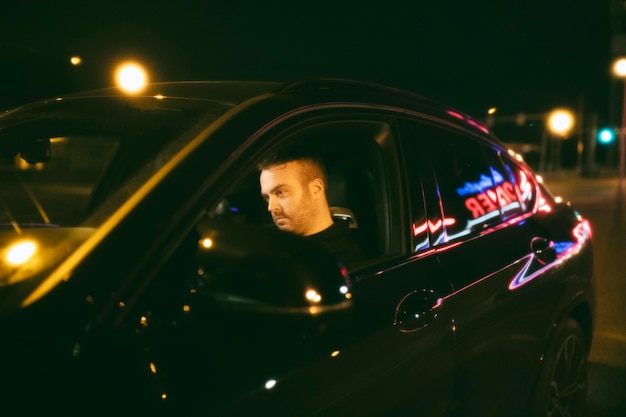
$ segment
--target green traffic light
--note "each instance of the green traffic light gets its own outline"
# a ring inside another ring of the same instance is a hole
[[[609,144],[613,142],[615,138],[615,133],[613,129],[611,128],[602,128],[598,133],[598,141],[603,144]]]

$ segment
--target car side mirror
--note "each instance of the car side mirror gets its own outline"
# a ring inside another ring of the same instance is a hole
[[[313,323],[317,326],[327,327],[340,322],[350,314],[352,307],[349,278],[346,271],[331,254],[298,236],[271,228],[239,224],[227,221],[208,221],[199,226],[198,263],[198,295],[204,299],[208,298],[215,307],[230,316],[243,314],[249,317],[255,317],[255,321],[269,318],[276,323]]]
[[[557,256],[556,251],[554,246],[554,242],[544,238],[540,237],[533,237],[530,246],[537,259],[543,264],[551,263],[556,260]]]
[[[24,160],[30,164],[49,161],[51,156],[51,144],[50,139],[46,138],[39,138],[41,139],[30,140],[24,143],[20,149],[19,148],[20,155]]]

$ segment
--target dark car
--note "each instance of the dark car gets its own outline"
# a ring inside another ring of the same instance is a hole
[[[71,95],[19,107],[0,116],[0,399],[4,415],[339,416],[582,416],[585,405],[588,355],[593,333],[594,291],[590,224],[573,207],[552,196],[531,169],[475,118],[411,93],[354,80],[314,79],[281,84],[249,82],[157,83],[132,96],[114,88]],[[292,233],[276,230],[259,189],[259,160],[288,146],[305,146],[322,157],[328,172],[328,197],[338,222],[347,222],[365,257],[349,268],[325,250]]]

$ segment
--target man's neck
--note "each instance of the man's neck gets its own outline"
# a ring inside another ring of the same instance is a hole
[[[309,231],[304,236],[308,236],[319,233],[327,229],[333,225],[333,221],[331,216],[330,215],[326,216],[315,223],[315,227],[313,227],[309,228]]]

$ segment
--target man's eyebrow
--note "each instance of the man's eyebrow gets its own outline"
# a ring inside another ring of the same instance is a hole
[[[268,195],[273,193],[278,189],[282,187],[286,187],[288,185],[286,184],[278,184],[271,189],[270,189],[268,193],[262,193],[260,194],[264,197],[267,197]]]

